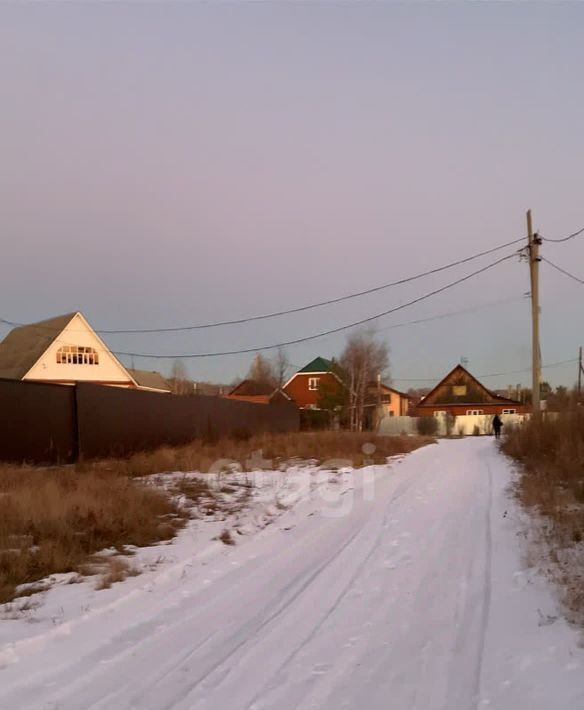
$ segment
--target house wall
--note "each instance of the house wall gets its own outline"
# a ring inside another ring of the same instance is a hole
[[[482,410],[484,415],[501,414],[503,409],[515,409],[517,413],[524,413],[528,410],[524,404],[496,397],[467,371],[462,366],[458,366],[410,413],[416,416],[430,416],[437,412],[445,411],[455,416],[466,416],[468,410]]]
[[[59,383],[66,383],[81,381],[109,384],[116,384],[120,386],[134,386],[127,372],[110,352],[105,345],[91,329],[83,318],[78,313],[71,321],[64,330],[23,378],[24,380],[47,381]],[[99,361],[98,365],[80,364],[67,364],[57,363],[57,351],[64,345],[90,346],[98,351]]]
[[[391,416],[403,416],[408,414],[408,399],[395,392],[387,390],[383,392],[384,397],[390,396],[390,402],[384,402],[382,406],[384,414],[387,414]]]
[[[334,386],[341,386],[336,378],[330,373],[297,373],[287,384],[284,388],[285,393],[301,408],[308,407],[316,407],[318,402],[318,390],[309,390],[309,378],[319,378],[319,384],[326,382]]]
[[[255,403],[268,405],[270,402],[270,395],[244,395],[230,394],[225,396],[224,398],[239,401],[243,401]]]
[[[420,405],[411,412],[412,416],[433,416],[438,412],[447,412],[454,416],[472,416],[467,414],[467,410],[481,410],[483,414],[493,416],[497,414],[501,415],[504,409],[515,409],[517,414],[524,414],[528,412],[528,407],[524,404],[508,402],[496,403],[498,404],[486,403],[444,404],[426,405]]]

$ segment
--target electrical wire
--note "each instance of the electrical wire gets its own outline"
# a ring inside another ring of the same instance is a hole
[[[476,375],[477,379],[481,379],[516,374],[521,374],[527,372],[531,372],[531,368],[523,368],[523,369],[501,372]],[[439,377],[417,378],[391,378],[394,380],[400,382],[434,382],[444,377],[443,376]],[[540,366],[544,369],[552,368],[574,363],[579,362],[578,358],[574,358],[547,364]]]
[[[416,325],[475,312],[496,306],[505,304],[516,303],[525,301],[525,295],[521,296],[500,299],[457,310],[441,313],[426,317],[409,321],[406,321],[374,329],[372,333],[378,333],[394,329]],[[71,345],[70,340],[63,340],[58,337],[51,342],[63,345]],[[106,347],[101,348],[93,347],[97,352],[112,353],[113,351]],[[291,365],[300,369],[304,365]],[[68,333],[75,332],[86,332],[67,330]]]
[[[342,302],[374,293],[418,280],[427,276],[435,274],[472,261],[523,241],[525,238],[519,238],[489,249],[439,267],[434,268],[421,273],[368,289],[339,297],[299,307],[263,314],[222,321],[183,326],[156,328],[130,329],[96,329],[95,332],[102,334],[137,334],[160,333],[200,330],[242,324],[250,322],[269,319],[306,311]],[[20,327],[26,325],[36,325],[43,328],[42,324],[22,323],[0,318],[0,322],[13,327]],[[52,329],[49,325],[46,329]]]
[[[471,313],[495,306],[521,301],[525,301],[525,296],[517,296],[488,302],[469,307],[414,320],[393,324],[375,329],[375,333],[383,332],[388,330],[425,323],[447,318],[468,313]]]
[[[542,261],[543,261],[555,269],[568,277],[573,280],[583,285],[584,285],[584,280],[577,277],[548,259],[542,256]]]
[[[544,241],[554,243],[562,243],[572,239],[584,233],[584,227],[564,237],[558,238],[551,238],[543,237],[540,233],[539,235]]]
[[[517,253],[513,252],[469,274],[421,296],[400,305],[360,320],[319,333],[313,335],[273,344],[234,350],[200,353],[164,355],[158,354],[149,354],[119,351],[112,351],[119,356],[159,359],[189,359],[237,355],[274,349],[311,341],[325,336],[344,331],[373,321],[381,317],[397,312],[427,299],[481,274],[510,259],[516,257]]]

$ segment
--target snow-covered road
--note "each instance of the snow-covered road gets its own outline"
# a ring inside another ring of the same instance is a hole
[[[106,606],[11,644],[9,661],[0,672],[0,709],[5,710],[190,710],[345,709],[358,710],[584,710],[584,654],[577,634],[559,616],[546,582],[522,563],[521,517],[507,490],[513,474],[490,438],[443,441],[417,451],[392,466],[355,471],[354,487],[330,502],[315,494],[297,505],[260,533],[210,555],[196,554],[187,565],[126,582],[129,590]]]

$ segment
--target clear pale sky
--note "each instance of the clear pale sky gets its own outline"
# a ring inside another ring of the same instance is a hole
[[[535,229],[555,238],[584,226],[584,82],[584,4],[473,3],[404,5],[355,3],[11,4],[0,5],[0,212],[1,216],[0,316],[24,323],[80,309],[96,328],[160,327],[229,319],[297,306],[371,287],[446,263],[524,235],[526,208],[533,209]],[[529,368],[530,331],[527,264],[514,260],[430,300],[374,323],[390,346],[393,384],[404,389],[415,384],[403,378],[440,378],[464,356],[477,375]],[[242,326],[182,334],[106,336],[113,350],[175,354],[253,347],[303,337],[372,315],[432,290],[493,260],[494,256],[403,287],[299,315]],[[548,363],[574,358],[584,339],[583,287],[542,264],[542,357]],[[192,378],[227,382],[246,372],[252,355],[184,361]],[[584,238],[561,245],[544,245],[546,257],[584,278]],[[300,367],[315,356],[340,353],[346,333],[288,348],[289,359]],[[506,299],[505,303],[434,322],[393,329],[389,325]],[[573,384],[577,370],[574,364],[543,371],[552,384]],[[485,379],[489,387],[530,381],[526,373]],[[167,372],[173,361],[135,360],[135,366]]]

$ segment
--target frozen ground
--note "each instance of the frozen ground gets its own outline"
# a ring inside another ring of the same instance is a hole
[[[582,710],[584,706],[584,654],[578,633],[562,620],[545,580],[523,565],[522,517],[506,491],[513,474],[491,439],[469,437],[424,448],[393,464],[318,477],[314,469],[281,476],[275,488],[268,474],[247,511],[235,513],[225,522],[194,521],[173,544],[141,550],[135,558],[145,572],[107,590],[95,591],[91,582],[55,585],[36,609],[12,613],[17,619],[0,621],[0,710],[244,710],[290,710],[294,708],[328,710]],[[240,528],[235,547],[210,540],[225,527]]]

